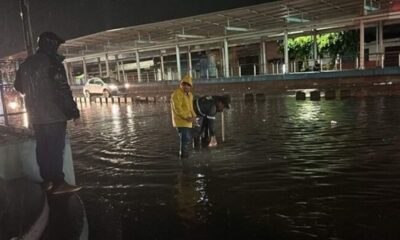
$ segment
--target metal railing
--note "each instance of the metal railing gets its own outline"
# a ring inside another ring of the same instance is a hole
[[[229,65],[229,77],[255,76],[262,75],[275,75],[279,74],[305,72],[343,71],[345,70],[360,69],[360,57],[338,56],[334,59],[330,58],[309,59],[305,60],[291,59],[286,67],[283,59],[279,59],[263,64],[256,63],[236,64]],[[139,76],[137,71],[126,71],[118,75],[114,72],[112,72],[114,78],[118,79],[122,83],[148,83],[161,81],[176,80],[181,78],[186,74],[191,74],[194,79],[205,79],[209,80],[227,77],[223,67],[220,63],[219,65],[211,65],[204,67],[195,66],[191,69],[182,66],[180,78],[177,67],[165,66],[163,73],[160,66],[155,66],[148,69],[142,69]],[[390,66],[400,66],[400,54],[396,53],[372,53],[364,56],[364,69],[375,68],[384,68],[387,63]],[[85,82],[75,83],[81,86]]]

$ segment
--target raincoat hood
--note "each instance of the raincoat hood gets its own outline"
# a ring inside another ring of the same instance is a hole
[[[181,81],[181,83],[186,83],[190,85],[191,86],[193,86],[192,79],[193,78],[188,75],[185,75]]]

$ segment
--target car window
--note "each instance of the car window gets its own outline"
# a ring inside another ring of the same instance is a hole
[[[112,78],[104,78],[103,80],[104,82],[109,84],[112,83],[117,84],[118,82],[116,79]]]
[[[103,85],[103,82],[100,80],[95,80],[95,84],[98,85]]]
[[[88,84],[93,84],[94,82],[94,80],[90,80],[89,79]]]

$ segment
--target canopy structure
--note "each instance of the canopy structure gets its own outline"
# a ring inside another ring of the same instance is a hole
[[[229,49],[236,46],[260,43],[260,72],[264,74],[268,72],[265,54],[266,50],[265,42],[270,42],[277,39],[284,40],[283,71],[277,64],[275,73],[290,73],[287,42],[288,38],[305,35],[313,35],[344,30],[360,29],[360,42],[359,57],[356,68],[364,69],[364,29],[370,27],[376,28],[376,39],[377,45],[374,57],[383,64],[384,58],[383,33],[383,27],[400,23],[400,1],[390,0],[278,0],[250,6],[189,17],[109,30],[68,40],[61,47],[60,52],[66,56],[65,64],[67,72],[71,72],[72,65],[81,65],[79,72],[85,76],[85,81],[91,70],[87,68],[87,64],[98,64],[97,75],[102,75],[102,64],[105,63],[106,77],[114,70],[120,79],[120,71],[124,72],[124,67],[133,67],[137,69],[135,80],[140,82],[142,76],[140,62],[159,57],[160,64],[161,76],[153,79],[165,79],[166,70],[164,69],[163,56],[176,55],[175,75],[171,75],[168,79],[179,79],[184,72],[181,68],[180,53],[186,53],[220,49],[221,53],[219,61],[223,62],[220,70],[214,67],[217,76],[230,77]],[[18,59],[25,58],[26,53],[22,52],[4,59],[0,64],[3,75],[13,71],[2,71],[6,69],[14,69],[18,67]],[[186,69],[190,74],[192,70],[190,54],[185,54],[188,58]],[[318,50],[314,47],[314,60]],[[129,61],[132,66],[123,65]],[[254,72],[258,71],[254,66]]]
[[[74,39],[68,40],[62,49],[69,61],[75,61],[74,57],[95,57],[106,53],[113,54],[136,51],[145,52],[156,50],[174,49],[177,44],[181,47],[188,46],[204,46],[211,44],[220,43],[227,39],[230,45],[246,42],[258,41],[262,38],[267,39],[273,39],[282,38],[286,30],[290,36],[297,35],[304,35],[314,31],[320,32],[359,28],[361,20],[367,26],[383,20],[385,25],[400,23],[400,2],[389,0],[378,0],[374,1],[368,0],[337,0],[333,1],[323,0],[281,0],[240,8],[161,22],[109,30]]]

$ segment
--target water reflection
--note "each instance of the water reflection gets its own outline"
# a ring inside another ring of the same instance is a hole
[[[178,143],[176,133],[171,124],[169,104],[99,105],[81,105],[83,125],[72,128],[71,134],[78,181],[88,187],[81,193],[87,207],[92,239],[317,239],[363,239],[365,235],[372,239],[396,239],[400,234],[398,230],[400,195],[400,153],[399,98],[373,98],[310,102],[306,101],[299,102],[290,97],[273,97],[264,102],[244,103],[234,102],[231,111],[225,113],[225,142],[219,141],[218,148],[198,150],[184,165],[176,157]],[[217,119],[217,129],[221,128],[221,120]],[[105,229],[109,225],[113,226],[114,232]],[[219,130],[217,138],[222,138]],[[332,120],[337,124],[332,127]]]
[[[297,113],[294,117],[296,120],[296,118],[301,120],[310,121],[316,121],[318,120],[321,113],[321,108],[320,103],[313,101],[307,101],[305,102],[301,102],[297,104],[297,108],[298,112]]]

